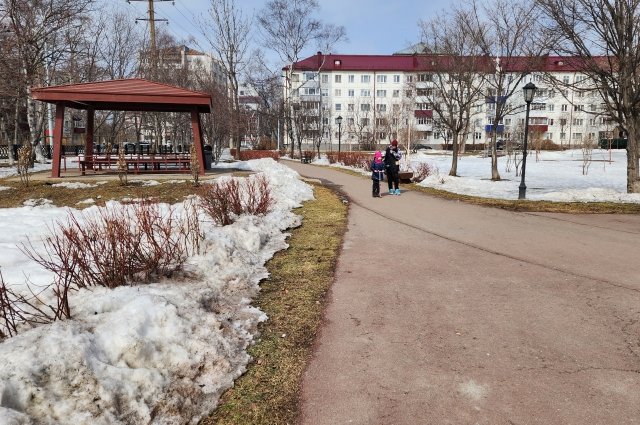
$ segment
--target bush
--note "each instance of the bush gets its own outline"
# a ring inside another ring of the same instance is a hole
[[[182,268],[189,254],[197,251],[202,237],[195,205],[188,204],[184,215],[179,216],[171,206],[165,215],[156,203],[144,202],[131,206],[109,209],[100,209],[96,215],[83,214],[85,222],[81,223],[76,216],[70,215],[66,224],[57,223],[56,227],[60,229],[44,240],[45,254],[36,252],[30,241],[20,248],[26,255],[54,274],[53,289],[58,301],[55,311],[55,318],[71,318],[68,300],[69,291],[96,286],[112,288],[135,283],[145,283],[156,277],[169,277]]]
[[[338,159],[338,152],[331,152],[327,154],[330,164],[341,162],[343,165],[361,169],[368,171],[370,170],[370,164],[372,159],[371,155],[366,153],[360,152],[341,152]]]
[[[280,156],[278,151],[272,150],[245,150],[240,152],[240,160],[246,161],[247,160],[257,159],[264,158],[271,158],[277,161]]]
[[[556,144],[550,140],[546,139],[544,140],[535,140],[533,143],[533,148],[536,150],[556,151],[560,151],[564,149],[560,146],[561,145]]]
[[[240,180],[235,178],[210,184],[204,185],[198,191],[202,208],[216,224],[224,226],[233,223],[241,214],[263,215],[270,211],[274,202],[267,179],[262,174],[257,176],[244,179],[244,183],[240,185]]]
[[[428,163],[423,162],[416,164],[412,165],[413,170],[413,174],[412,181],[415,182],[421,182],[427,177],[435,173],[436,170],[435,167]]]

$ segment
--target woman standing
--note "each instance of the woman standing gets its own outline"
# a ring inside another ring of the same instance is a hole
[[[399,187],[399,165],[401,157],[401,154],[398,149],[398,142],[394,139],[386,149],[384,158],[385,168],[387,175],[389,194],[401,195]]]

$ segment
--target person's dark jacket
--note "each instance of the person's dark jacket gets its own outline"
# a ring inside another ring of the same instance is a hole
[[[385,168],[388,173],[394,173],[394,174],[399,172],[399,162],[401,155],[397,147],[388,146],[386,149],[384,158]]]
[[[374,159],[371,163],[370,167],[372,171],[372,177],[371,175],[372,180],[382,181],[383,179],[383,173],[385,169],[385,165],[383,161],[377,162]]]

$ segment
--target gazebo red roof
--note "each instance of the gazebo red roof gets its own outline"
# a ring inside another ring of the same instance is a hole
[[[210,113],[211,95],[204,93],[185,89],[165,84],[142,79],[122,79],[106,81],[54,86],[32,89],[31,92],[34,99],[50,103],[63,104],[68,108],[80,109],[165,112],[189,112],[195,109],[201,113]]]

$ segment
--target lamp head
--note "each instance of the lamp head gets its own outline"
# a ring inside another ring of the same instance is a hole
[[[535,91],[538,88],[532,82],[528,82],[523,88],[524,95],[524,99],[526,103],[531,103],[533,99]]]
[[[343,118],[339,115],[335,120],[338,125],[341,125]]]

